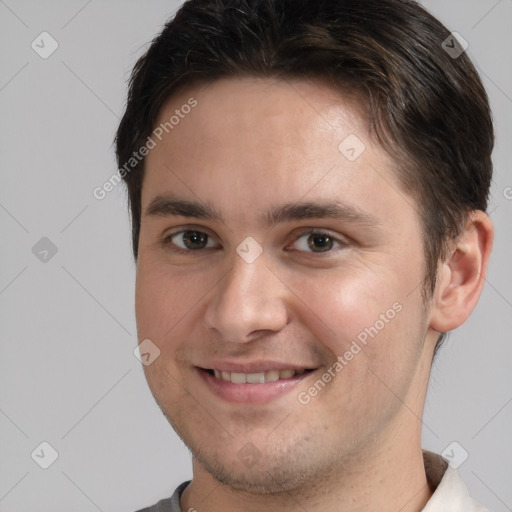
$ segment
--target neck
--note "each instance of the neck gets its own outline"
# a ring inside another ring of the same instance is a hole
[[[305,486],[290,492],[279,494],[255,494],[237,491],[215,480],[195,458],[193,462],[193,480],[186,488],[181,498],[182,511],[196,510],[212,512],[227,512],[243,510],[247,512],[260,512],[262,508],[267,512],[279,512],[296,511],[298,507],[311,512],[323,511],[366,512],[377,510],[384,512],[419,512],[424,508],[432,493],[427,482],[420,440],[420,425],[411,436],[411,425],[397,417],[398,424],[394,422],[386,443],[381,438],[366,449],[364,454],[360,453],[349,461],[340,461],[340,467],[326,475],[320,475]]]

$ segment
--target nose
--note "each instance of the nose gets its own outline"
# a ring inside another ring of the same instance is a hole
[[[285,299],[287,289],[285,285],[267,265],[266,260],[263,254],[254,262],[248,263],[235,253],[233,266],[226,276],[222,279],[214,289],[207,305],[204,318],[207,328],[214,330],[223,342],[247,343],[263,335],[277,332],[284,328],[288,321],[288,315]]]

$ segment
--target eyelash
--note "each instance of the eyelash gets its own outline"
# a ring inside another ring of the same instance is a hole
[[[295,250],[293,251],[317,255],[332,254],[337,249],[339,250],[345,248],[349,245],[349,239],[336,237],[327,231],[316,228],[311,228],[302,232],[295,237],[293,243],[295,243],[306,235],[316,235],[329,237],[338,247],[334,247],[324,252],[318,252]],[[170,234],[165,237],[162,242],[163,247],[169,249],[178,254],[192,255],[196,252],[198,256],[206,249],[213,249],[209,248],[192,250],[183,249],[172,243],[172,239],[177,236],[189,232],[195,232],[206,235],[210,239],[214,238],[207,233],[193,228],[179,231]]]

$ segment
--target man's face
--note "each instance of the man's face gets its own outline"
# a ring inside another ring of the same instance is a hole
[[[137,272],[136,309],[139,341],[149,339],[161,350],[158,359],[143,368],[158,405],[201,464],[219,480],[235,488],[262,491],[290,490],[309,479],[337,471],[370,457],[406,436],[419,436],[423,403],[435,339],[421,298],[424,263],[420,220],[413,199],[399,186],[390,157],[371,140],[365,122],[354,103],[322,83],[248,78],[220,80],[210,85],[192,88],[174,97],[161,109],[157,125],[175,116],[172,128],[148,155],[142,193],[142,215]],[[198,103],[192,108],[182,108],[192,96]],[[205,209],[191,208],[191,203],[203,205]]]

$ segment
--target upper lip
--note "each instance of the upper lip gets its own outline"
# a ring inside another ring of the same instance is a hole
[[[239,362],[216,361],[197,367],[207,370],[215,370],[227,372],[244,373],[258,373],[273,370],[302,370],[315,369],[318,367],[313,365],[294,364],[289,362],[269,361]]]

